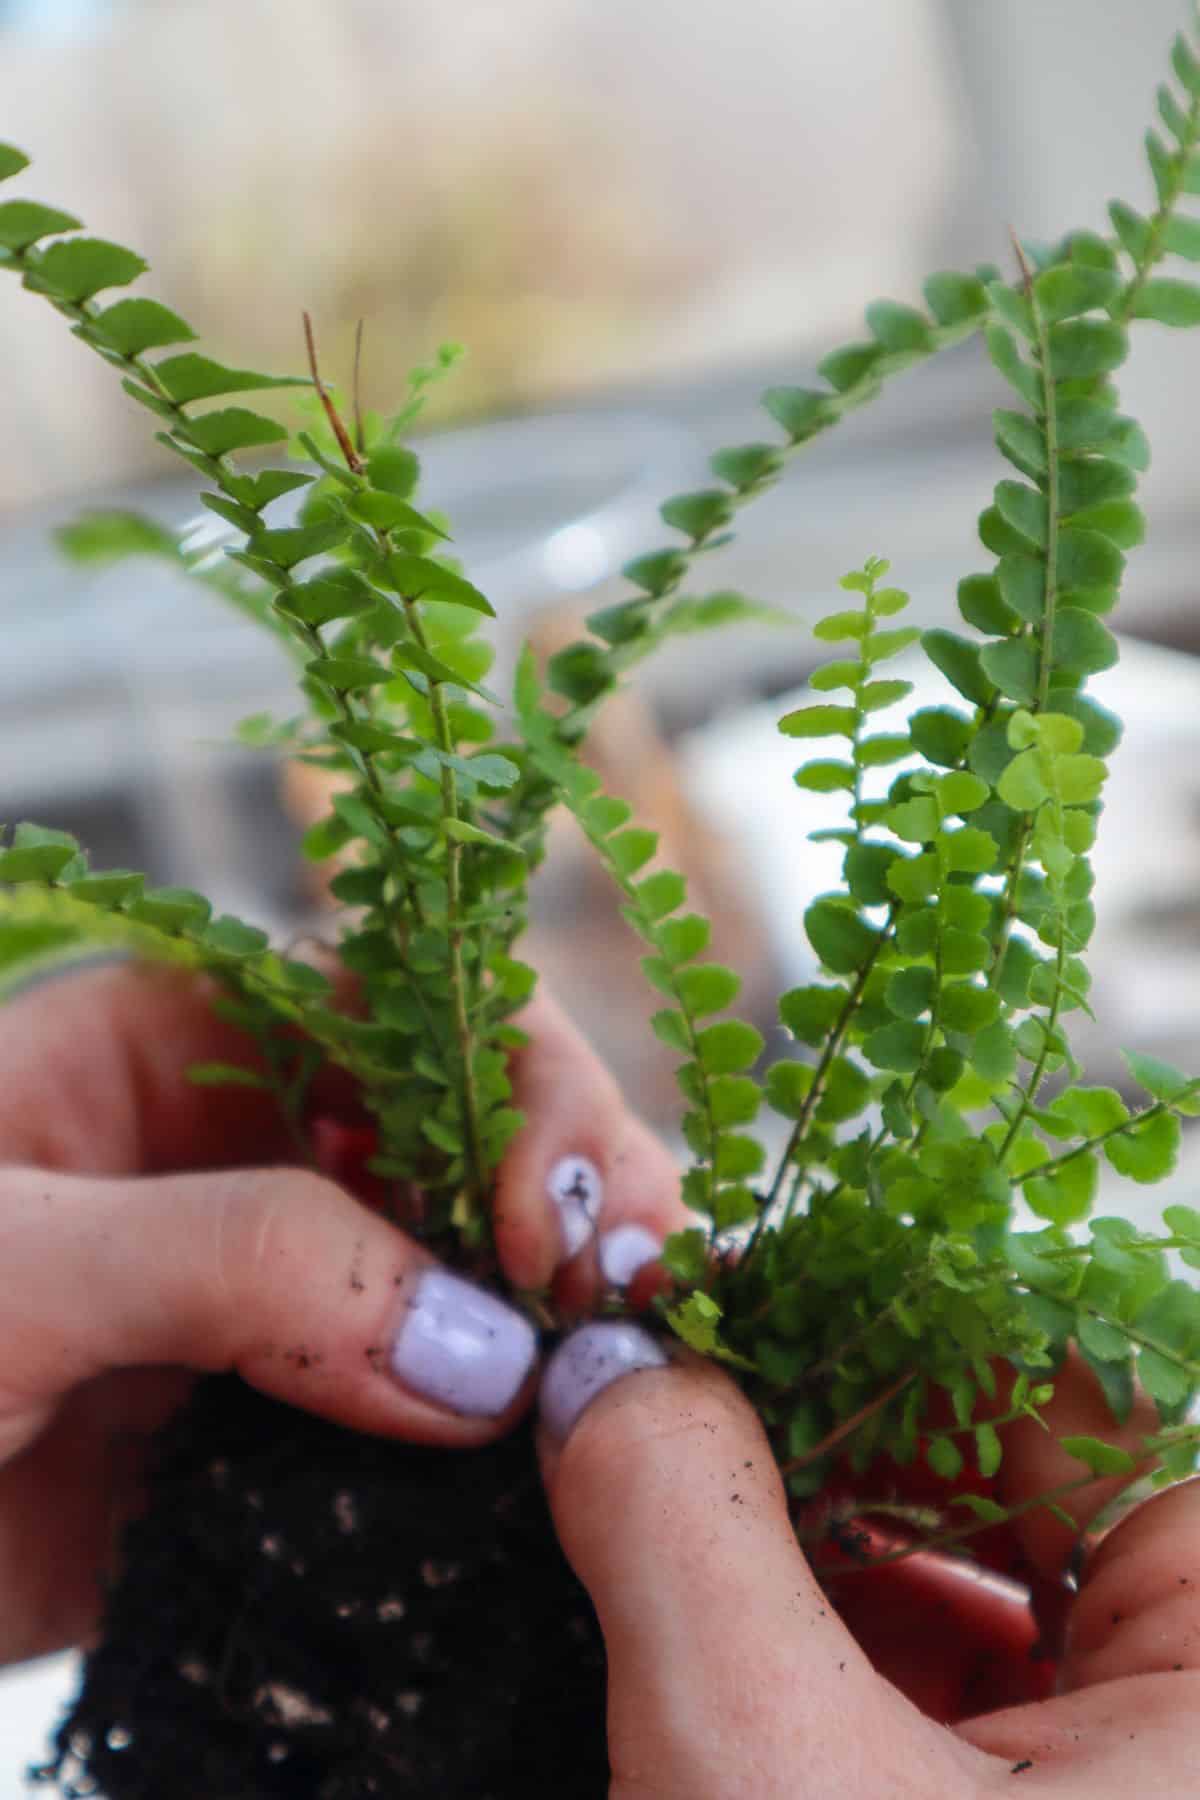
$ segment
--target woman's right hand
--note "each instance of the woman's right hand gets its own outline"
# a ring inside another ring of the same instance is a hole
[[[860,1577],[853,1634],[816,1581],[796,1541],[780,1476],[760,1423],[731,1380],[690,1358],[669,1365],[651,1339],[629,1339],[630,1328],[596,1324],[587,1355],[560,1347],[543,1377],[543,1461],[552,1510],[565,1550],[596,1606],[608,1649],[611,1800],[978,1800],[1015,1793],[1078,1800],[1181,1800],[1200,1791],[1200,1478],[1137,1506],[1093,1551],[1067,1618],[1057,1696],[940,1724],[907,1695],[944,1694],[964,1647],[992,1623],[998,1644],[1008,1635],[1003,1600],[984,1585],[943,1586],[939,1605],[898,1607],[895,1588]],[[1079,1472],[1049,1437],[1025,1419],[1008,1429],[1002,1475],[1010,1504]],[[1048,1415],[1056,1435],[1097,1432],[1118,1442],[1091,1374],[1072,1367],[1061,1381]],[[1061,1571],[1072,1537],[1049,1517],[1026,1531],[1024,1551],[1046,1573]],[[1080,1533],[1113,1492],[1112,1482],[1095,1481],[1071,1496]],[[618,1355],[605,1351],[605,1333],[627,1334]],[[1141,1416],[1124,1429],[1132,1445],[1147,1422]]]

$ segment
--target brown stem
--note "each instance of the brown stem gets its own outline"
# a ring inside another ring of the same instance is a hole
[[[363,470],[362,460],[357,451],[331,397],[326,390],[320,375],[311,316],[306,310],[303,314],[304,330],[309,364],[314,386],[348,467],[355,474],[361,474]]]
[[[1091,1472],[1007,1508],[1002,1519],[983,1519],[976,1517],[962,1527],[952,1528],[905,1544],[876,1557],[866,1557],[858,1567],[863,1568],[877,1568],[906,1559],[921,1553],[948,1549],[999,1524],[1006,1524],[1042,1506],[1050,1505],[1096,1481],[1096,1475]],[[850,1572],[840,1565],[813,1562],[813,1569],[825,1580]],[[860,1505],[855,1516],[870,1516],[872,1509],[870,1505]]]
[[[834,1428],[817,1444],[799,1456],[781,1465],[781,1472],[785,1477],[808,1466],[823,1457],[862,1425],[868,1419],[883,1409],[916,1378],[917,1370],[910,1370],[880,1394]]]
[[[365,431],[361,399],[361,366],[364,331],[364,321],[360,318],[356,323],[353,374],[353,401],[355,428],[354,432],[355,448],[361,458],[365,451]]]

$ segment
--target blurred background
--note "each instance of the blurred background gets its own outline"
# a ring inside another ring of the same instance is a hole
[[[1104,224],[1108,196],[1151,203],[1140,143],[1183,0],[740,0],[113,0],[0,0],[0,135],[31,152],[35,168],[11,190],[70,208],[95,231],[141,248],[154,267],[146,288],[179,309],[224,360],[284,372],[301,367],[300,308],[312,310],[329,376],[348,376],[356,320],[366,320],[365,396],[384,410],[400,398],[405,370],[448,337],[471,352],[429,412],[424,497],[453,515],[457,547],[501,611],[501,665],[526,633],[554,647],[604,598],[622,560],[666,540],[655,510],[663,496],[701,483],[713,448],[776,433],[754,402],[770,382],[805,382],[830,346],[860,335],[863,303],[879,294],[913,302],[928,271],[1008,259],[1008,225],[1034,237]],[[158,562],[81,574],[53,550],[51,530],[87,506],[135,506],[174,526],[196,513],[195,496],[104,365],[71,340],[56,316],[9,281],[0,285],[0,813],[76,829],[101,863],[140,866],[285,933],[319,919],[319,899],[295,851],[304,797],[281,800],[281,772],[269,758],[226,747],[236,718],[289,703],[275,652]],[[832,877],[804,841],[816,815],[787,779],[795,753],[773,736],[773,720],[817,659],[805,622],[828,610],[836,578],[871,552],[889,555],[919,623],[953,622],[957,578],[984,565],[973,527],[999,470],[987,423],[1001,389],[976,346],[910,375],[807,452],[703,577],[788,609],[795,625],[700,642],[664,657],[612,711],[594,752],[614,790],[634,799],[717,922],[718,950],[747,973],[747,1009],[769,1027],[772,992],[807,973],[802,907]],[[1131,722],[1110,786],[1096,953],[1098,1027],[1086,1046],[1095,1078],[1120,1079],[1119,1041],[1200,1068],[1200,524],[1194,443],[1200,343],[1151,325],[1139,332],[1123,395],[1156,449],[1143,490],[1149,540],[1133,554],[1119,623],[1129,650],[1106,695]],[[610,898],[564,827],[541,892],[534,953],[657,1123],[667,1126],[676,1097],[670,1069],[641,1027],[648,1004]],[[1195,1133],[1179,1183],[1194,1187]]]

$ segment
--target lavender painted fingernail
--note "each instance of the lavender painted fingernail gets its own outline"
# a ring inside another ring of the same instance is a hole
[[[599,1266],[604,1279],[610,1286],[623,1289],[630,1284],[640,1269],[660,1256],[662,1251],[662,1241],[645,1226],[635,1223],[625,1223],[600,1236],[598,1247]]]
[[[562,1240],[564,1261],[574,1257],[593,1237],[603,1198],[603,1182],[599,1171],[589,1159],[581,1156],[567,1156],[559,1160],[552,1168],[547,1180],[547,1190],[558,1211]]]
[[[593,1322],[576,1329],[554,1352],[543,1375],[540,1394],[540,1414],[544,1428],[558,1442],[564,1441],[589,1403],[616,1380],[640,1370],[665,1366],[669,1360],[658,1342],[640,1327],[625,1321]]]
[[[443,1270],[434,1268],[423,1271],[405,1303],[405,1315],[390,1350],[389,1367],[394,1376],[409,1390],[457,1414],[470,1417],[495,1417],[503,1413],[516,1397],[533,1364],[537,1346],[535,1333],[527,1320],[493,1294]]]

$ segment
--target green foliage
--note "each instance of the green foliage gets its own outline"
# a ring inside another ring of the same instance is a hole
[[[883,637],[871,607],[883,569],[871,563],[845,583],[864,600],[817,623],[818,640],[851,648],[813,675],[814,699],[781,720],[783,734],[821,746],[795,776],[801,789],[846,795],[844,844],[843,887],[811,904],[804,925],[823,978],[783,996],[780,1018],[808,1054],[767,1072],[766,1099],[793,1123],[747,1251],[705,1288],[721,1309],[723,1342],[756,1361],[759,1404],[787,1438],[789,1412],[814,1444],[853,1416],[859,1453],[910,1458],[926,1381],[960,1392],[978,1380],[982,1355],[1053,1369],[1072,1339],[1099,1374],[1117,1419],[1128,1415],[1133,1371],[1168,1414],[1194,1393],[1197,1299],[1175,1298],[1160,1252],[1168,1241],[1200,1267],[1197,1224],[1189,1209],[1171,1209],[1175,1240],[1145,1237],[1115,1221],[1097,1221],[1086,1245],[1070,1238],[1092,1209],[1102,1160],[1133,1180],[1157,1181],[1174,1165],[1182,1116],[1198,1110],[1200,1087],[1179,1071],[1135,1057],[1130,1070],[1150,1099],[1135,1107],[1110,1090],[1068,1086],[1047,1106],[1040,1093],[1048,1076],[1076,1073],[1061,1020],[1087,1002],[1086,948],[1093,926],[1089,857],[1114,731],[1082,693],[1088,677],[1116,661],[1117,645],[1104,623],[1143,525],[1130,496],[1148,455],[1138,427],[1115,411],[1111,377],[1126,359],[1130,321],[1200,322],[1189,285],[1151,274],[1165,254],[1200,255],[1200,239],[1175,208],[1192,186],[1200,107],[1194,90],[1164,106],[1177,143],[1157,168],[1159,210],[1148,220],[1115,206],[1116,246],[1081,237],[1020,264],[1012,286],[993,276],[969,298],[992,359],[1023,405],[996,412],[996,446],[1020,478],[1005,474],[979,524],[994,566],[959,585],[959,611],[972,636],[937,628],[922,635],[924,653],[965,703],[922,709],[894,750],[903,772],[874,783],[863,730],[872,701],[901,698],[904,686],[876,680],[870,660],[905,647],[905,636]],[[882,353],[922,350],[921,319],[882,307],[870,313],[878,341],[823,365],[839,394],[872,382]],[[796,439],[827,426],[829,402],[792,390],[767,404]],[[979,1469],[994,1474],[1003,1440],[964,1403],[960,1424],[974,1422]],[[928,1463],[950,1483],[964,1463],[953,1433],[929,1442]],[[859,1091],[831,1113],[821,1103],[836,1072],[854,1070]],[[1126,1469],[1128,1458],[1088,1440],[1072,1448],[1093,1468]],[[1017,1195],[1048,1223],[1044,1234],[1014,1234],[1009,1223]],[[1171,1444],[1175,1471],[1190,1466],[1191,1441]],[[813,1393],[824,1393],[821,1431],[810,1433]],[[889,1378],[903,1369],[915,1385],[894,1396]],[[803,1374],[804,1404],[787,1399]]]
[[[1084,1463],[1093,1474],[1100,1476],[1116,1476],[1133,1475],[1136,1466],[1132,1457],[1127,1452],[1091,1437],[1080,1436],[1063,1438],[1060,1445],[1069,1455]]]
[[[733,1004],[740,985],[736,974],[719,964],[696,962],[708,943],[708,924],[694,914],[681,914],[687,895],[683,878],[669,870],[640,874],[658,850],[656,833],[626,826],[630,808],[599,791],[599,780],[562,742],[552,717],[542,706],[542,693],[531,655],[527,651],[518,672],[516,698],[527,752],[535,768],[571,810],[625,898],[624,917],[652,953],[642,959],[647,978],[672,1003],[653,1017],[656,1035],[683,1058],[677,1077],[688,1104],[682,1131],[697,1160],[684,1183],[684,1199],[708,1220],[710,1233],[719,1233],[757,1215],[757,1201],[745,1181],[762,1166],[762,1148],[732,1126],[753,1122],[762,1096],[749,1074],[763,1049],[763,1039],[753,1027],[733,1019],[701,1026],[700,1020]]]
[[[397,414],[344,420],[312,357],[305,378],[246,371],[193,350],[190,325],[155,299],[107,296],[141,276],[142,259],[23,197],[0,202],[0,265],[49,302],[153,416],[159,441],[203,476],[202,502],[227,531],[227,557],[198,556],[150,520],[93,514],[62,535],[77,559],[164,555],[279,636],[294,656],[304,707],[294,720],[249,719],[241,740],[302,755],[338,773],[342,785],[303,847],[332,870],[343,960],[362,1006],[349,1018],[324,977],[191,892],[149,888],[134,872],[93,872],[74,840],[23,823],[0,848],[0,982],[98,943],[208,971],[263,1053],[260,1071],[202,1064],[195,1082],[266,1084],[306,1145],[310,1079],[323,1062],[349,1072],[379,1128],[374,1170],[424,1201],[417,1227],[443,1255],[490,1274],[489,1182],[516,1129],[507,1062],[535,976],[516,954],[552,807],[567,806],[612,877],[660,1005],[652,1030],[679,1058],[686,1201],[698,1221],[667,1242],[665,1322],[688,1346],[727,1364],[756,1403],[797,1500],[816,1494],[838,1462],[923,1461],[949,1487],[1001,1467],[1005,1425],[1039,1415],[1072,1348],[1094,1372],[1116,1421],[1128,1419],[1137,1381],[1158,1406],[1161,1426],[1145,1447],[1165,1480],[1190,1471],[1200,1433],[1185,1420],[1200,1379],[1200,1293],[1169,1275],[1165,1251],[1200,1269],[1200,1211],[1176,1204],[1158,1237],[1092,1213],[1102,1170],[1153,1183],[1174,1166],[1184,1118],[1200,1115],[1200,1082],[1152,1057],[1130,1055],[1128,1092],[1082,1084],[1064,1021],[1089,1005],[1092,849],[1118,723],[1085,690],[1119,653],[1106,622],[1145,525],[1133,495],[1150,452],[1139,426],[1119,412],[1115,380],[1144,321],[1180,328],[1200,323],[1200,287],[1160,265],[1200,260],[1200,58],[1181,37],[1147,145],[1153,206],[1111,205],[1112,239],[1079,232],[1043,249],[1016,245],[1014,269],[932,276],[921,308],[890,299],[867,307],[865,336],[825,357],[813,385],[771,387],[761,399],[773,435],[714,453],[710,482],[663,502],[666,541],[625,565],[626,591],[540,673],[527,651],[516,672],[516,739],[500,743],[485,627],[493,606],[452,557],[450,525],[420,501],[420,460],[401,438],[460,353],[450,344],[414,373]],[[800,791],[844,796],[844,824],[812,835],[841,845],[841,879],[803,917],[814,967],[778,1004],[791,1048],[765,1066],[762,1033],[735,1016],[737,973],[706,958],[710,934],[677,873],[657,865],[658,840],[580,759],[595,712],[644,658],[676,636],[772,615],[741,593],[705,589],[696,573],[800,452],[899,374],[976,334],[1009,390],[992,423],[1001,467],[977,528],[987,562],[957,586],[962,631],[895,623],[909,601],[877,557],[844,578],[839,605],[813,627],[832,655],[779,729],[814,753],[794,773]],[[988,1494],[964,1491],[923,1541],[953,1543],[1012,1515]],[[902,656],[928,661],[946,679],[946,699],[885,730],[877,716],[912,693]],[[241,457],[288,441],[274,408],[282,391],[303,414],[292,467],[244,467]],[[1128,1475],[1132,1459],[1096,1438],[1070,1438],[1063,1446],[1092,1475]],[[0,181],[23,173],[24,155],[0,145]],[[249,411],[236,397],[261,391],[268,412]]]

